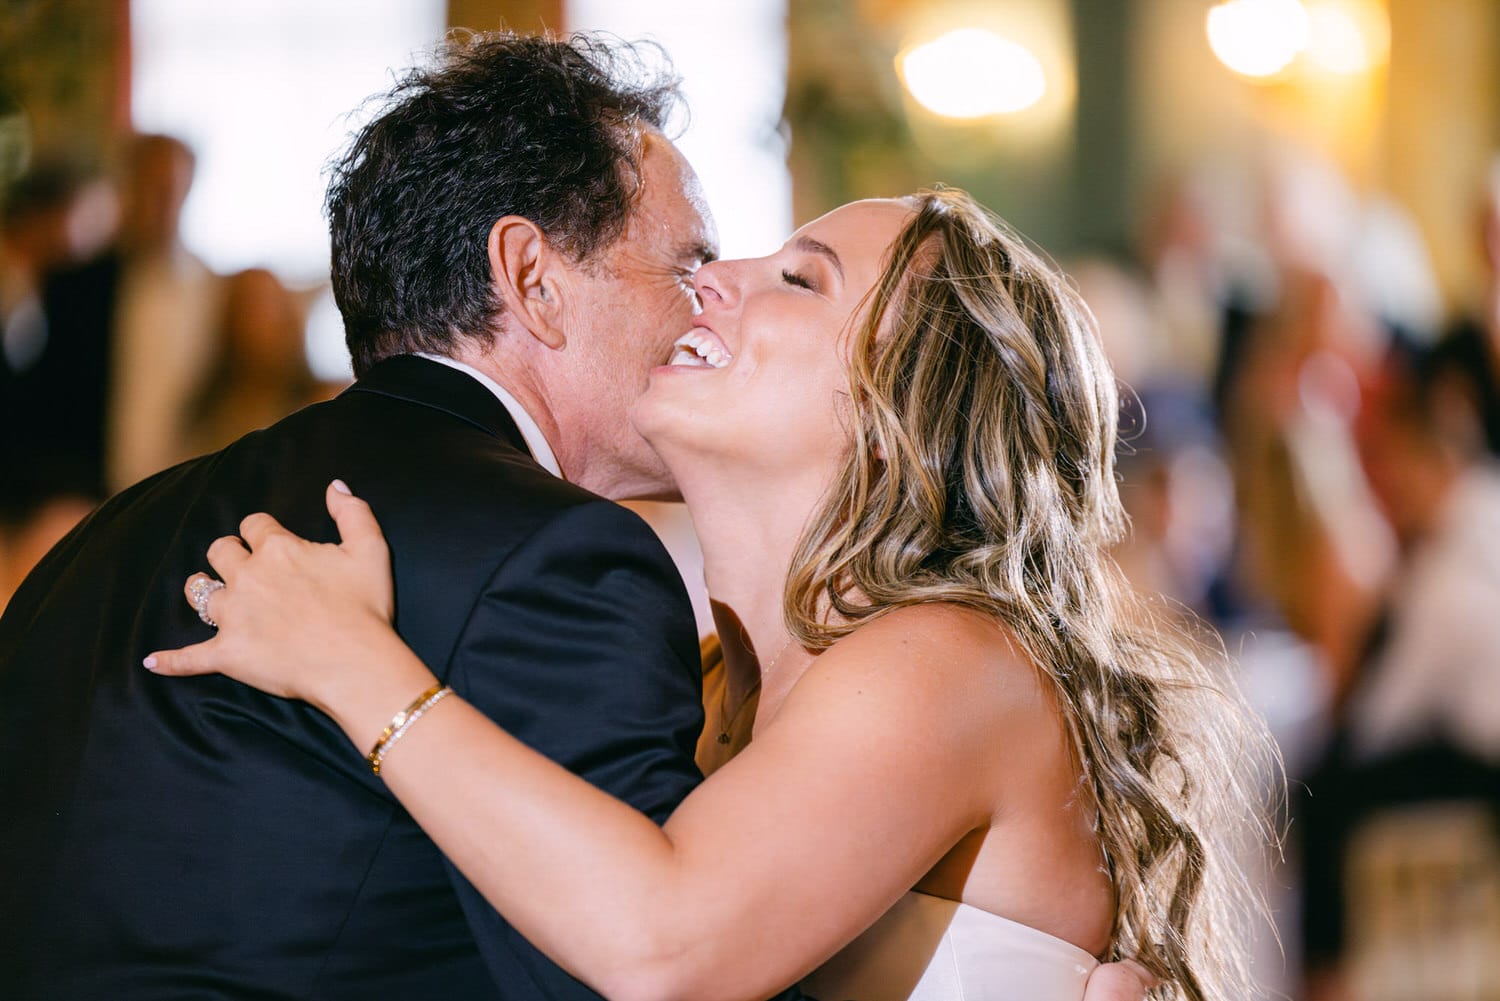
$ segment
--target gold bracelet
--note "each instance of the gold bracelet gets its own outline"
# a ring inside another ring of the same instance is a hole
[[[403,710],[394,716],[366,757],[374,774],[379,775],[382,763],[391,748],[419,718],[445,697],[453,693],[452,688],[440,682],[423,693]]]

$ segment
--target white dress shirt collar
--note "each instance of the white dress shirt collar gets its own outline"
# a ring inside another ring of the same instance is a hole
[[[480,382],[500,401],[514,421],[537,463],[555,476],[563,478],[560,466],[553,451],[538,424],[512,395],[486,374],[463,362],[444,356],[416,351],[416,356],[450,367],[465,373]]]

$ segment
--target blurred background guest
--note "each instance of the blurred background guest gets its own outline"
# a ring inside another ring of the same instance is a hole
[[[1137,589],[1162,596],[1209,622],[1227,622],[1235,612],[1226,588],[1235,530],[1233,482],[1206,399],[1185,386],[1162,385],[1142,391],[1127,403],[1126,441],[1119,459],[1122,499],[1131,518],[1132,531],[1116,550],[1116,559]]]
[[[14,180],[4,192],[0,218],[0,368],[0,610],[27,571],[92,507],[98,497],[94,479],[84,464],[38,445],[35,421],[48,417],[34,406],[38,368],[48,349],[49,329],[42,303],[43,288],[50,275],[78,260],[90,247],[97,220],[79,220],[79,204],[89,186],[83,174],[62,161],[38,164]]]
[[[43,297],[49,340],[23,395],[30,419],[43,429],[38,445],[69,456],[87,468],[94,487],[101,493],[116,491],[187,456],[180,416],[210,357],[215,288],[211,273],[182,243],[179,228],[182,207],[192,183],[194,155],[182,141],[163,135],[138,135],[125,140],[120,185],[120,223],[114,242],[94,259],[51,276]]]
[[[1312,998],[1484,997],[1493,989],[1494,951],[1500,932],[1500,679],[1500,474],[1490,461],[1475,411],[1463,394],[1467,362],[1448,342],[1421,351],[1396,350],[1366,400],[1356,427],[1362,467],[1399,543],[1398,558],[1382,598],[1382,612],[1335,708],[1333,734],[1296,807],[1304,853],[1304,929]]]
[[[184,144],[166,136],[142,135],[126,140],[119,188],[120,222],[111,244],[89,260],[48,273],[41,291],[41,307],[46,333],[29,367],[17,379],[14,405],[18,423],[7,429],[23,462],[44,461],[63,470],[85,492],[102,496],[185,457],[180,424],[181,410],[209,356],[208,326],[214,302],[214,282],[207,268],[182,245],[178,229],[180,212],[191,182],[194,157]]]
[[[1488,450],[1500,457],[1500,155],[1492,161],[1476,215],[1478,258],[1483,264],[1483,278],[1474,303],[1453,325],[1447,335],[1456,364],[1450,367],[1457,386],[1466,396],[1478,415]]]
[[[271,271],[258,268],[241,271],[225,279],[223,300],[214,327],[214,360],[198,391],[189,399],[183,420],[185,449],[191,456],[220,449],[249,431],[264,427],[313,402],[330,397],[337,387],[318,382],[306,361],[303,318],[294,297]]]
[[[36,166],[9,184],[0,203],[0,345],[0,386],[4,386],[35,365],[44,348],[47,337],[40,296],[43,281],[49,273],[78,258],[78,248],[70,230],[69,219],[81,187],[81,177],[62,164]]]

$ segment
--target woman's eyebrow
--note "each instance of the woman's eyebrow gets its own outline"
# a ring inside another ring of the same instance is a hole
[[[833,248],[822,242],[808,236],[800,236],[792,243],[795,249],[805,252],[823,256],[829,260],[835,269],[841,281],[845,279],[844,269],[840,257]]]

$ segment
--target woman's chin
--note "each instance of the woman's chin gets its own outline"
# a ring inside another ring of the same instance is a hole
[[[702,464],[709,454],[702,447],[695,447],[689,436],[677,433],[671,425],[660,426],[636,424],[637,429],[660,458],[674,478]]]
[[[704,427],[701,413],[685,410],[668,399],[654,397],[649,389],[630,409],[629,418],[637,431],[649,444],[678,482],[701,480],[710,471],[735,461],[731,455],[735,442],[721,431],[712,431]]]
[[[689,422],[681,414],[676,414],[662,401],[653,399],[650,389],[632,405],[628,413],[628,419],[637,432],[646,440],[671,469],[674,456],[680,456],[685,450],[685,442],[681,441],[685,436],[678,429]]]

